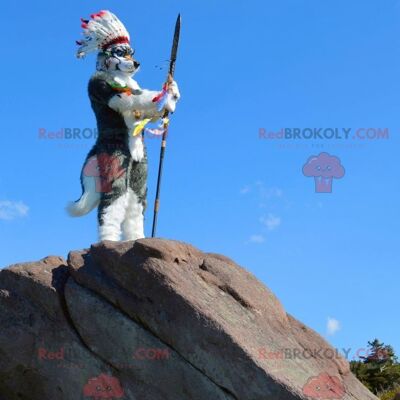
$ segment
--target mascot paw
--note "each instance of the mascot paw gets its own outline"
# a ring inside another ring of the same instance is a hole
[[[172,113],[175,111],[177,102],[178,102],[181,96],[179,90],[178,85],[175,80],[173,82],[169,84],[168,91],[168,98],[165,107],[168,111]]]

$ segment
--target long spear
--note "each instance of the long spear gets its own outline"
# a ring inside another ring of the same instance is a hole
[[[160,205],[160,192],[164,158],[166,146],[166,141],[168,134],[168,128],[169,126],[167,116],[168,118],[169,112],[165,110],[164,117],[164,122],[162,140],[160,154],[160,159],[159,164],[157,185],[155,203],[154,208],[154,212],[152,230],[152,237],[155,237],[156,233],[157,221],[158,213]],[[181,17],[179,13],[176,23],[174,35],[170,61],[169,71],[167,81],[168,84],[172,83],[174,75],[177,56],[180,33]]]

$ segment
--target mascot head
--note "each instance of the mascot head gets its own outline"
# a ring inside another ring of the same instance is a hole
[[[109,11],[100,11],[99,13],[91,15],[91,20],[86,20],[82,19],[82,24],[84,39],[76,42],[79,46],[77,53],[77,58],[83,58],[87,54],[93,52],[98,52],[97,63],[97,69],[102,71],[115,72],[121,72],[130,75],[134,74],[138,69],[140,65],[134,58],[134,51],[130,45],[130,37],[128,32],[120,20],[113,14]]]

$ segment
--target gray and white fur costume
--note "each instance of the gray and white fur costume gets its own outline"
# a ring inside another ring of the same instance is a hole
[[[160,118],[164,111],[157,111],[157,104],[153,100],[160,92],[141,89],[132,76],[138,69],[140,64],[133,58],[133,52],[129,43],[129,35],[122,23],[109,10],[92,15],[92,21],[83,21],[85,40],[79,42],[78,57],[83,57],[87,52],[98,50],[97,71],[89,81],[88,90],[92,108],[96,117],[98,129],[98,139],[86,158],[81,174],[82,195],[79,200],[68,205],[67,210],[71,216],[83,216],[98,206],[99,239],[117,241],[121,239],[134,240],[144,237],[144,213],[146,206],[147,180],[147,160],[146,151],[142,135],[133,136],[132,132],[143,119],[150,118],[154,120]],[[165,109],[173,113],[180,96],[177,84],[173,82],[169,87]]]

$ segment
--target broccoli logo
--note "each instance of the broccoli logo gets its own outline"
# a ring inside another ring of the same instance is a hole
[[[341,163],[340,159],[327,153],[323,152],[316,156],[311,156],[303,167],[303,174],[307,177],[314,177],[315,185],[315,193],[332,193],[332,187],[333,179],[340,179],[345,175],[345,171]]]
[[[83,391],[84,396],[89,397],[93,397],[93,400],[110,399],[119,399],[124,396],[124,392],[120,383],[118,379],[114,377],[104,374],[102,374],[96,377],[89,379],[88,383],[84,386]]]
[[[118,179],[124,175],[126,171],[121,165],[119,158],[115,156],[111,156],[106,153],[101,153],[96,156],[89,158],[84,168],[83,173],[85,176],[94,178],[96,186],[96,192],[101,193],[107,193],[111,192],[113,183],[117,179]]]
[[[339,378],[335,376],[331,376],[326,373],[322,373],[318,376],[310,378],[303,388],[303,393],[307,396],[313,399],[324,400],[333,400],[340,399],[344,397],[345,393],[344,387]]]

